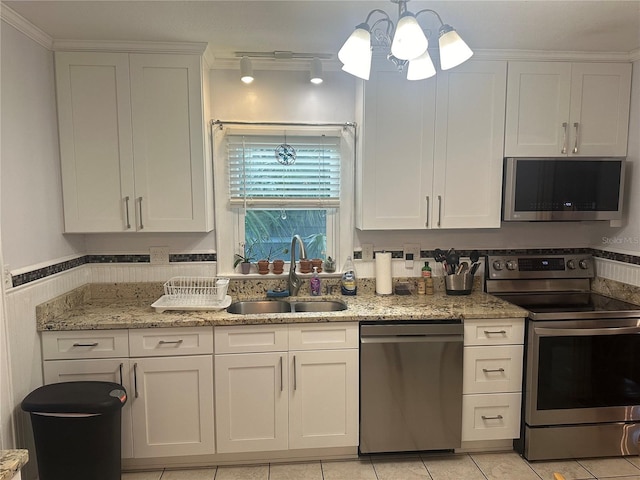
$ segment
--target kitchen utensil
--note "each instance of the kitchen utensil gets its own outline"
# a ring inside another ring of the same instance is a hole
[[[469,275],[474,275],[479,267],[480,263],[479,262],[475,262],[471,267],[469,273],[471,274]]]
[[[444,253],[441,249],[437,248],[434,251],[434,258],[436,262],[441,262],[441,263],[446,260],[446,257]]]
[[[456,275],[460,275],[468,272],[469,270],[469,266],[468,262],[464,261],[465,262],[460,263],[456,271]]]
[[[455,273],[457,270],[459,263],[459,256],[455,251],[454,249],[450,249],[446,257],[447,264],[451,266],[451,273]]]
[[[477,250],[473,250],[470,254],[470,259],[472,263],[471,265],[470,272],[471,276],[472,274],[473,276],[479,267],[479,263],[480,255],[478,251]]]

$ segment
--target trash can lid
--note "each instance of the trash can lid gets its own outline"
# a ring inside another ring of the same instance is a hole
[[[22,409],[27,412],[46,413],[89,413],[96,414],[114,411],[122,407],[126,401],[127,397],[125,388],[117,383],[97,381],[78,381],[74,382],[64,382],[45,385],[36,389],[26,396],[21,405]]]

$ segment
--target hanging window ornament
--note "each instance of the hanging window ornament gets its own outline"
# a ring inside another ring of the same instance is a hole
[[[286,165],[290,165],[296,162],[296,152],[295,148],[287,143],[286,138],[286,131],[284,137],[284,142],[275,148],[275,156],[277,160],[280,164]]]

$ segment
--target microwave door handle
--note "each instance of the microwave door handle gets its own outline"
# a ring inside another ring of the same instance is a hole
[[[574,126],[575,130],[575,138],[574,147],[572,153],[576,154],[578,153],[579,133],[579,123],[577,122],[575,122],[573,126]]]
[[[573,328],[552,328],[534,327],[534,333],[543,336],[584,336],[609,335],[632,334],[640,334],[640,326],[634,326],[632,327],[620,327],[598,328],[591,329]]]
[[[567,121],[562,123],[563,131],[563,142],[561,151],[562,155],[567,153],[567,131],[568,125]]]

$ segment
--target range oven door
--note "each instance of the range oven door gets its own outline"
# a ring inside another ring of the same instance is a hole
[[[528,326],[525,422],[531,426],[540,426],[633,421],[640,420],[640,319],[607,319],[596,320],[530,321]]]

